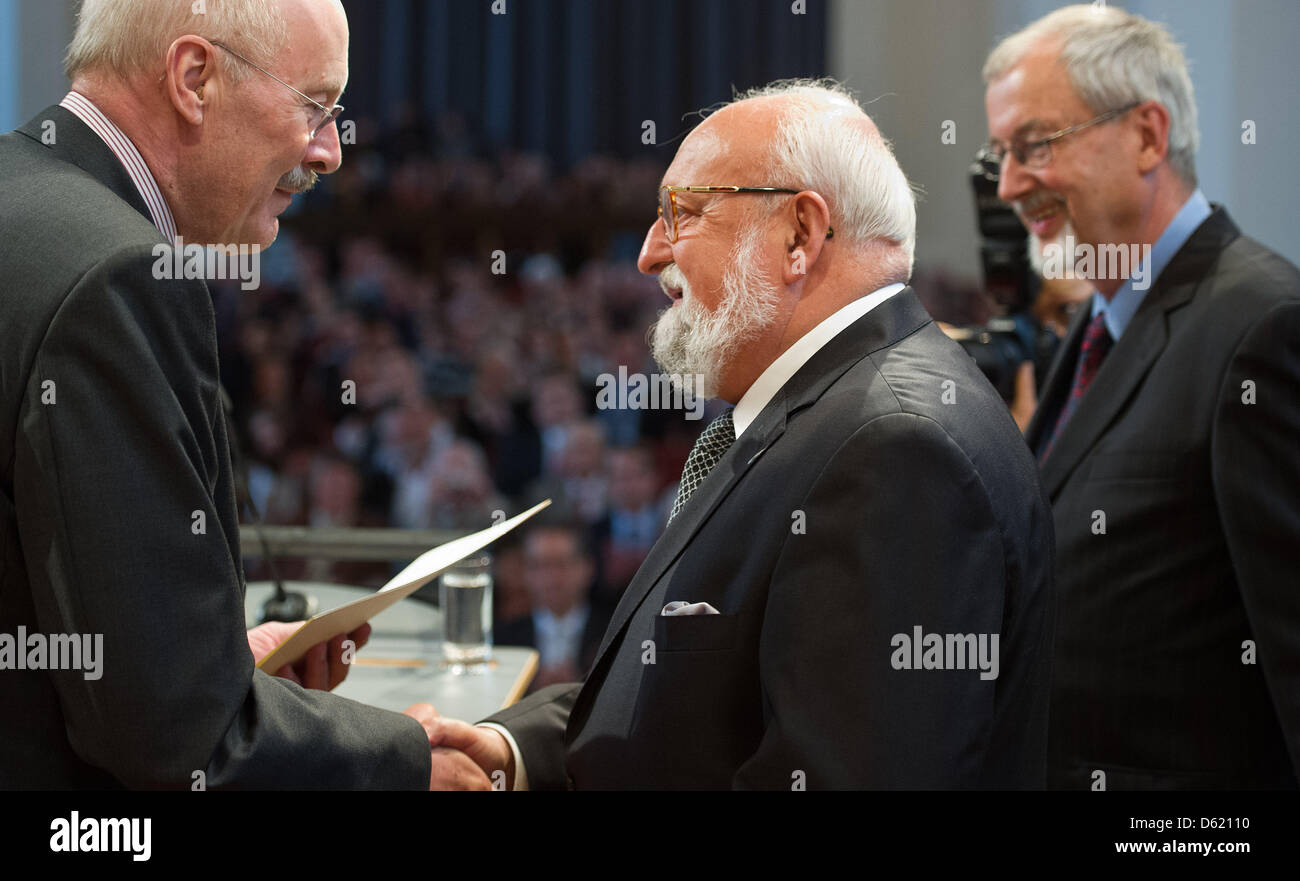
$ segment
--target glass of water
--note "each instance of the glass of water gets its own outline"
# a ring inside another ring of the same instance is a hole
[[[444,627],[443,646],[443,666],[455,674],[485,671],[491,658],[492,634],[492,604],[493,582],[491,572],[491,556],[485,552],[478,552],[460,561],[441,575],[439,594]]]

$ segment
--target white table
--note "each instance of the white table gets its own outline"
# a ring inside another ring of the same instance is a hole
[[[481,673],[455,675],[441,668],[442,618],[437,607],[408,597],[371,619],[372,633],[368,644],[360,650],[346,680],[334,692],[360,702],[400,712],[416,702],[430,702],[443,715],[475,722],[520,699],[537,671],[537,651],[527,648],[493,646],[493,659]],[[366,588],[311,582],[285,582],[286,589],[316,597],[318,614],[373,591]],[[270,582],[249,582],[245,603],[247,627],[257,625],[262,605],[275,591]]]

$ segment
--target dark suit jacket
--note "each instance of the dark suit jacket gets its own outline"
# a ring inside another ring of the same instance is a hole
[[[1052,500],[1056,525],[1059,604],[1049,761],[1049,786],[1081,789],[1092,785],[1094,771],[1104,771],[1108,788],[1229,788],[1295,786],[1300,753],[1300,399],[1300,272],[1285,260],[1242,235],[1223,210],[1216,207],[1154,282],[1126,331],[1113,347],[1042,467],[1043,485]],[[1026,436],[1034,449],[1069,389],[1088,310],[1082,310],[1045,384],[1042,405]],[[1243,663],[1246,640],[1255,642],[1255,662]],[[1097,513],[1105,512],[1105,534],[1096,533]]]
[[[0,787],[92,788],[190,786],[194,771],[205,772],[207,787],[427,787],[430,759],[424,730],[412,719],[297,686],[255,670],[244,628],[244,587],[226,429],[218,400],[216,339],[211,301],[204,282],[155,280],[153,247],[162,240],[126,172],[99,138],[66,109],[50,106],[23,129],[0,137],[0,593],[0,631],[103,634],[102,678],[88,681],[80,671],[0,671]],[[43,120],[53,120],[55,144],[41,143]],[[195,511],[204,513],[206,532],[192,530]]]
[[[1039,787],[1043,786],[1051,617],[1052,520],[1029,453],[1001,401],[967,355],[936,327],[909,288],[878,306],[828,343],[792,377],[727,453],[655,545],[618,606],[586,686],[554,685],[492,717],[517,739],[532,787],[622,788],[916,788]],[[930,634],[1000,634],[1000,676],[984,681],[976,670],[894,669],[895,635]],[[663,617],[661,607],[674,600],[711,603],[719,615]]]
[[[589,607],[588,617],[579,641],[579,654],[575,662],[576,667],[585,675],[593,663],[603,635],[609,622],[609,613],[593,605]],[[493,644],[508,646],[520,646],[537,648],[536,631],[534,617],[530,614],[502,625],[493,634]]]

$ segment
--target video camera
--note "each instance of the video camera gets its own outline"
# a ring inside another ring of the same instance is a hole
[[[948,332],[971,356],[1005,401],[1013,400],[1015,379],[1020,364],[1026,361],[1034,362],[1039,388],[1059,342],[1057,336],[1037,319],[1031,310],[1042,281],[1031,268],[1028,252],[1027,231],[1011,207],[996,196],[1001,165],[981,148],[970,168],[981,244],[981,259],[985,290],[998,306],[1000,314],[981,326],[955,328]]]

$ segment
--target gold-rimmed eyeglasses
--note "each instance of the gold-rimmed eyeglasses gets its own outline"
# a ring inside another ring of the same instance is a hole
[[[286,87],[312,105],[315,109],[309,123],[310,137],[314,139],[322,129],[338,118],[344,109],[344,105],[336,104],[329,107],[316,101],[286,82],[222,43],[215,41],[210,41],[214,45]]]
[[[1140,101],[1110,110],[1082,123],[1067,127],[1043,137],[1025,141],[1016,140],[1008,146],[996,140],[988,142],[980,151],[980,158],[993,161],[1000,168],[1008,154],[1013,155],[1020,164],[1033,168],[1044,168],[1051,160],[1051,143],[1079,131],[1115,118],[1142,104]]]
[[[765,194],[796,194],[803,191],[789,188],[771,187],[718,186],[660,186],[659,191],[659,201],[658,214],[663,220],[666,234],[670,243],[675,243],[677,239],[678,212],[676,198],[676,192],[719,194],[756,193]],[[827,238],[833,237],[833,229],[828,226]]]

